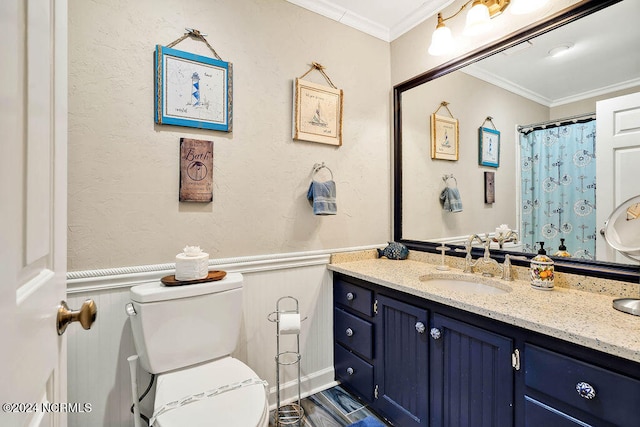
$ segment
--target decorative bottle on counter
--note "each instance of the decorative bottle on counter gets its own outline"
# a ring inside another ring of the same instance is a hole
[[[530,265],[531,285],[533,288],[541,290],[552,290],[554,287],[554,263],[552,259],[547,256],[544,247],[544,242],[536,242],[540,244],[540,248],[538,251],[538,255],[532,258]]]

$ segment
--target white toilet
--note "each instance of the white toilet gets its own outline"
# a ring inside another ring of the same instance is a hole
[[[154,427],[190,427],[218,425],[228,427],[267,427],[269,415],[266,382],[262,381],[252,369],[230,355],[237,345],[241,323],[243,278],[240,273],[230,273],[223,280],[192,285],[169,287],[157,282],[131,287],[130,294],[133,310],[129,310],[134,340],[141,367],[150,373],[158,374],[154,407]]]

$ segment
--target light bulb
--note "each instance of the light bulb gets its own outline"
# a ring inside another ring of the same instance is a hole
[[[465,28],[463,32],[466,35],[477,35],[485,32],[489,29],[490,15],[488,7],[479,0],[476,0],[467,14]]]
[[[442,25],[437,27],[432,36],[432,41],[428,51],[430,55],[437,56],[445,55],[452,52],[454,47],[454,43],[451,31],[446,26]]]

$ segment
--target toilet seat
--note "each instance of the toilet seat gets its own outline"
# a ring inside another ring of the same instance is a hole
[[[268,405],[264,385],[256,381],[207,397],[192,402],[160,414],[153,425],[155,427],[201,427],[216,425],[232,427],[263,427],[268,425]],[[245,381],[258,378],[255,372],[245,364],[232,357],[226,357],[214,361],[195,366],[158,375],[154,410],[155,414],[168,403],[181,400],[187,397]]]

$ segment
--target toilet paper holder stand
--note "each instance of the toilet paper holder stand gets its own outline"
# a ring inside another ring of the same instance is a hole
[[[278,299],[276,305],[276,311],[269,313],[267,319],[271,322],[276,323],[276,338],[277,346],[275,359],[276,365],[276,384],[277,404],[275,414],[275,425],[300,425],[304,415],[304,410],[301,405],[301,373],[300,360],[301,360],[299,335],[300,335],[300,323],[308,318],[306,317],[300,320],[299,303],[297,299],[291,296],[285,296]],[[281,404],[280,381],[281,367],[290,365],[297,365],[297,400],[287,404]],[[295,350],[287,350],[281,351],[281,335],[295,335]],[[286,310],[281,307],[295,305],[295,308]],[[286,325],[286,329],[281,328]]]

